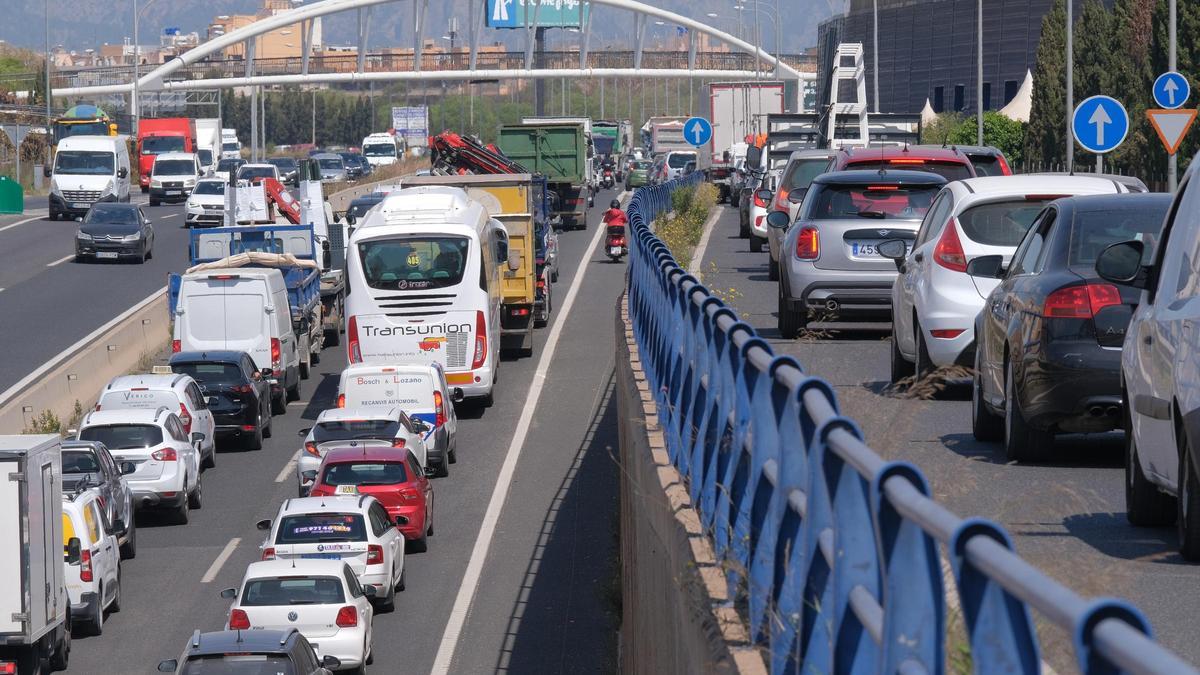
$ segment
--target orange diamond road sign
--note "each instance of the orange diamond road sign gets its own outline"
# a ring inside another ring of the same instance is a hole
[[[1197,109],[1149,109],[1146,114],[1169,155],[1175,155],[1197,115]]]

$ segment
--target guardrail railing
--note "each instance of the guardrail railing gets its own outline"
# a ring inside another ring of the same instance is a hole
[[[1041,673],[1042,662],[1032,612],[1072,635],[1076,660],[1082,673],[1197,673],[1191,665],[1154,641],[1149,622],[1135,606],[1116,598],[1085,599],[1018,556],[1005,529],[983,518],[961,518],[933,500],[922,472],[912,463],[885,460],[867,446],[855,422],[841,414],[833,388],[825,380],[807,375],[793,356],[779,356],[730,308],[677,265],[668,248],[652,233],[652,219],[671,208],[671,192],[701,179],[695,174],[663,185],[638,189],[628,207],[632,242],[627,303],[643,366],[657,400],[658,415],[671,459],[683,475],[726,574],[729,590],[747,621],[754,645],[763,649],[772,673],[944,673],[946,669],[946,593],[939,544],[945,546],[976,673]]]

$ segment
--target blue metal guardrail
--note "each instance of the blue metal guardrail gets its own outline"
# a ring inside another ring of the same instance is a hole
[[[1132,605],[1119,599],[1085,599],[1017,556],[1007,533],[998,524],[979,518],[961,518],[934,501],[922,472],[910,462],[886,461],[868,447],[855,423],[842,415],[832,386],[807,374],[792,356],[776,356],[768,343],[693,277],[680,268],[649,226],[657,215],[670,209],[673,190],[700,181],[695,174],[663,185],[638,189],[628,207],[632,238],[628,297],[630,314],[643,365],[655,395],[669,455],[683,476],[725,569],[730,593],[749,624],[753,644],[764,650],[772,673],[945,673],[946,612],[939,544],[946,546],[976,673],[1041,673],[1040,649],[1031,610],[1070,634],[1081,673],[1197,673],[1193,667],[1154,641],[1149,621]]]

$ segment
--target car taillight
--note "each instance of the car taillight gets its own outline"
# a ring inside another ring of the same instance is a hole
[[[383,549],[381,545],[375,544],[369,544],[367,552],[367,565],[378,565],[384,563]]]
[[[967,261],[957,231],[957,219],[951,219],[947,224],[935,247],[933,257],[935,262],[941,266],[950,270],[965,273],[967,268]]]
[[[763,190],[759,190],[754,193],[753,201],[756,208],[767,208],[767,201],[771,195],[770,191]]]
[[[92,582],[94,577],[91,559],[92,555],[90,550],[86,549],[81,551],[80,563],[81,565],[80,577],[82,582]]]
[[[433,395],[435,410],[435,426],[441,426],[445,424],[446,419],[443,396],[441,392],[434,390]]]
[[[16,663],[12,662],[0,662],[0,675],[17,675],[17,668]]]
[[[477,311],[475,338],[475,350],[472,365],[472,369],[476,369],[482,367],[486,358],[487,350],[487,343],[486,326],[483,311]]]
[[[248,384],[233,385],[230,390],[232,393],[245,394],[249,394],[253,392],[253,387]]]
[[[262,560],[267,561],[276,559],[275,550],[273,547],[268,547],[263,549],[262,554]]]
[[[816,228],[809,226],[801,229],[797,237],[796,252],[796,258],[803,260],[813,260],[818,258],[820,253],[819,233]]]
[[[356,608],[353,606],[343,606],[338,613],[335,622],[338,627],[356,627],[358,624],[358,617]]]
[[[401,438],[397,438],[393,440],[392,445],[393,448],[405,448],[407,444],[406,439]]]
[[[186,406],[182,403],[180,403],[180,411],[179,416],[180,420],[183,425],[186,435],[191,433],[192,418],[188,412]]]
[[[788,198],[789,190],[781,188],[776,192],[775,203],[775,209],[780,211],[789,212],[789,207]]]
[[[320,453],[316,443],[312,441],[309,441],[304,443],[304,451],[309,454],[316,457],[320,457]]]
[[[1001,168],[1001,175],[1012,175],[1012,171],[1007,162],[1005,157],[1002,155],[998,157],[998,161]]]
[[[172,352],[177,353],[181,352],[181,340],[172,340]]]
[[[410,487],[406,487],[399,490],[399,496],[406,501],[419,501],[421,497],[420,491],[415,488]]]
[[[356,316],[350,316],[348,322],[347,328],[348,342],[348,359],[350,363],[358,363],[362,362],[362,357]]]
[[[345,408],[346,404],[346,399],[345,394],[339,394],[337,398],[337,408]]]
[[[157,450],[150,456],[157,461],[177,461],[178,457],[175,449],[168,447]]]
[[[932,337],[942,339],[952,339],[957,337],[963,333],[966,329],[938,329],[936,330],[931,330],[930,333]]]
[[[251,625],[247,615],[244,610],[235,608],[236,609],[231,610],[229,621],[229,630],[249,630]]]
[[[1089,319],[1106,307],[1122,304],[1119,289],[1114,285],[1103,283],[1090,283],[1061,288],[1049,294],[1044,302],[1042,315],[1047,318],[1066,318]]]
[[[281,365],[281,344],[279,338],[271,338],[271,345],[270,343],[272,368],[276,370],[280,369]]]

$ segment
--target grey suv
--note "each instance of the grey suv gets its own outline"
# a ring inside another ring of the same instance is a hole
[[[251,630],[247,631],[229,630],[205,633],[196,630],[180,658],[161,661],[158,665],[157,671],[182,675],[199,675],[203,673],[223,673],[229,675],[257,675],[264,673],[283,675],[331,675],[331,671],[340,667],[341,663],[336,657],[328,656],[318,659],[315,649],[295,627],[284,630]]]
[[[787,212],[774,211],[768,215],[768,226],[786,230],[781,246],[778,304],[778,326],[783,338],[792,339],[811,321],[874,320],[888,321],[891,317],[891,288],[898,272],[893,262],[879,253],[878,244],[893,238],[912,242],[926,212],[945,181],[941,176],[929,172],[860,170],[825,173],[814,178],[794,224],[789,224]]]

